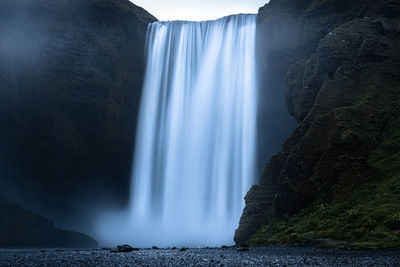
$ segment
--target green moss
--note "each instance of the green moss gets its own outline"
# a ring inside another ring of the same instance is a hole
[[[322,242],[320,246],[326,248],[353,249],[372,249],[379,248],[400,247],[400,134],[399,120],[392,120],[382,132],[381,141],[374,151],[366,158],[374,174],[367,182],[359,185],[352,185],[356,189],[348,194],[343,194],[349,186],[352,179],[344,180],[334,185],[332,190],[336,196],[333,201],[325,202],[320,199],[316,201],[306,209],[296,215],[271,221],[266,225],[255,235],[250,239],[250,245],[255,246],[268,245],[305,244],[321,240],[331,240]]]
[[[330,247],[351,249],[400,247],[400,175],[396,175],[383,180],[379,179],[366,184],[354,192],[352,196],[342,202],[334,204],[328,204],[317,201],[306,210],[295,216],[271,222],[262,228],[250,241],[250,246],[295,244],[297,245],[310,243],[316,240],[336,240],[345,241],[344,243],[331,241],[321,247]]]
[[[337,143],[353,146],[358,143],[369,145],[360,146],[358,151],[366,154],[356,156],[350,153],[338,156],[335,162],[335,181],[329,180],[318,173],[311,178],[312,183],[319,188],[326,188],[324,182],[331,183],[327,195],[321,189],[316,200],[304,210],[292,216],[274,217],[257,233],[250,240],[250,245],[254,246],[269,245],[306,244],[318,242],[321,247],[347,249],[366,249],[400,247],[400,118],[398,110],[398,96],[397,87],[387,83],[384,91],[376,87],[364,88],[364,93],[354,99],[353,104],[336,109],[335,118],[338,123],[336,127],[338,135]],[[356,164],[359,157],[363,165]]]

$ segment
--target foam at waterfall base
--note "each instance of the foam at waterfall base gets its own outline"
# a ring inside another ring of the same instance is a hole
[[[254,181],[257,96],[255,53],[256,15],[237,15],[223,18],[215,21],[197,22],[178,21],[153,23],[149,25],[147,37],[147,65],[140,110],[132,175],[132,185],[130,206],[126,214],[111,215],[99,220],[99,239],[111,242],[129,242],[139,247],[160,246],[212,246],[233,244],[233,235],[238,223],[244,203],[244,196]]]

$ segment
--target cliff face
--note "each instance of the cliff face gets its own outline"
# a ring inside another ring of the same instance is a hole
[[[286,74],[285,83],[286,100],[289,111],[300,123],[284,144],[281,151],[270,160],[265,169],[259,185],[255,185],[246,196],[246,204],[234,241],[242,245],[291,244],[307,243],[317,239],[341,240],[376,247],[400,246],[400,216],[400,138],[400,78],[400,4],[396,1],[348,1],[336,0],[314,1],[283,1],[275,0],[260,9],[258,34],[260,39],[259,46],[265,48],[264,56],[266,63],[278,68]]]
[[[55,228],[53,222],[31,212],[15,204],[0,199],[0,247],[76,247],[83,247],[94,248],[98,245],[95,240],[86,235],[76,232]]]
[[[19,188],[25,188],[48,206],[62,204],[68,207],[73,198],[78,201],[83,195],[87,199],[115,194],[119,200],[127,199],[133,144],[144,69],[144,49],[147,24],[156,20],[150,14],[126,0],[37,0],[5,0],[0,3],[0,99],[0,149],[1,183],[11,180]],[[10,175],[3,174],[7,168]]]

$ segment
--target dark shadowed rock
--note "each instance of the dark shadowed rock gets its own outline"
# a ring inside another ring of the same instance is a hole
[[[87,235],[81,233],[55,228],[53,222],[31,212],[18,205],[4,201],[0,199],[0,247],[72,247],[81,248],[85,247],[90,248],[94,248],[98,245],[96,241]]]
[[[129,245],[125,244],[124,245],[118,246],[117,247],[117,252],[127,253],[128,252],[136,251],[140,250],[138,248],[134,248]]]
[[[127,198],[137,114],[143,77],[145,36],[148,23],[155,21],[154,17],[127,0],[37,0],[3,0],[0,5],[0,162],[15,172],[9,178],[17,187],[27,189],[37,201],[42,202],[50,209],[49,201],[59,208],[69,209],[73,198],[80,203],[95,198],[113,197],[121,203]],[[1,187],[7,179],[2,175]],[[77,200],[75,196],[82,196],[83,200]]]
[[[397,188],[400,183],[400,164],[398,160],[400,126],[399,122],[400,84],[400,23],[396,16],[387,16],[387,5],[393,5],[393,1],[273,1],[260,10],[258,30],[268,52],[283,56],[285,60],[276,63],[286,75],[286,98],[289,111],[300,122],[295,130],[283,145],[281,152],[271,158],[264,171],[259,185],[254,186],[246,196],[246,205],[234,239],[239,245],[298,244],[310,242],[314,239],[332,239],[357,242],[353,247],[395,247],[400,245],[400,240],[388,223],[396,221],[400,201]],[[375,200],[380,199],[379,205]]]

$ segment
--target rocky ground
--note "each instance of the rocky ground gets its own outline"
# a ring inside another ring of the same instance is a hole
[[[236,248],[220,249],[189,249],[185,251],[181,251],[178,249],[144,249],[128,253],[113,253],[108,250],[96,249],[98,250],[59,250],[55,249],[49,250],[34,249],[30,250],[0,250],[0,266],[246,266],[250,265],[255,266],[398,266],[400,263],[400,250],[352,251],[324,250],[309,248],[277,247],[264,247],[262,248],[251,248],[247,251],[240,251]]]

